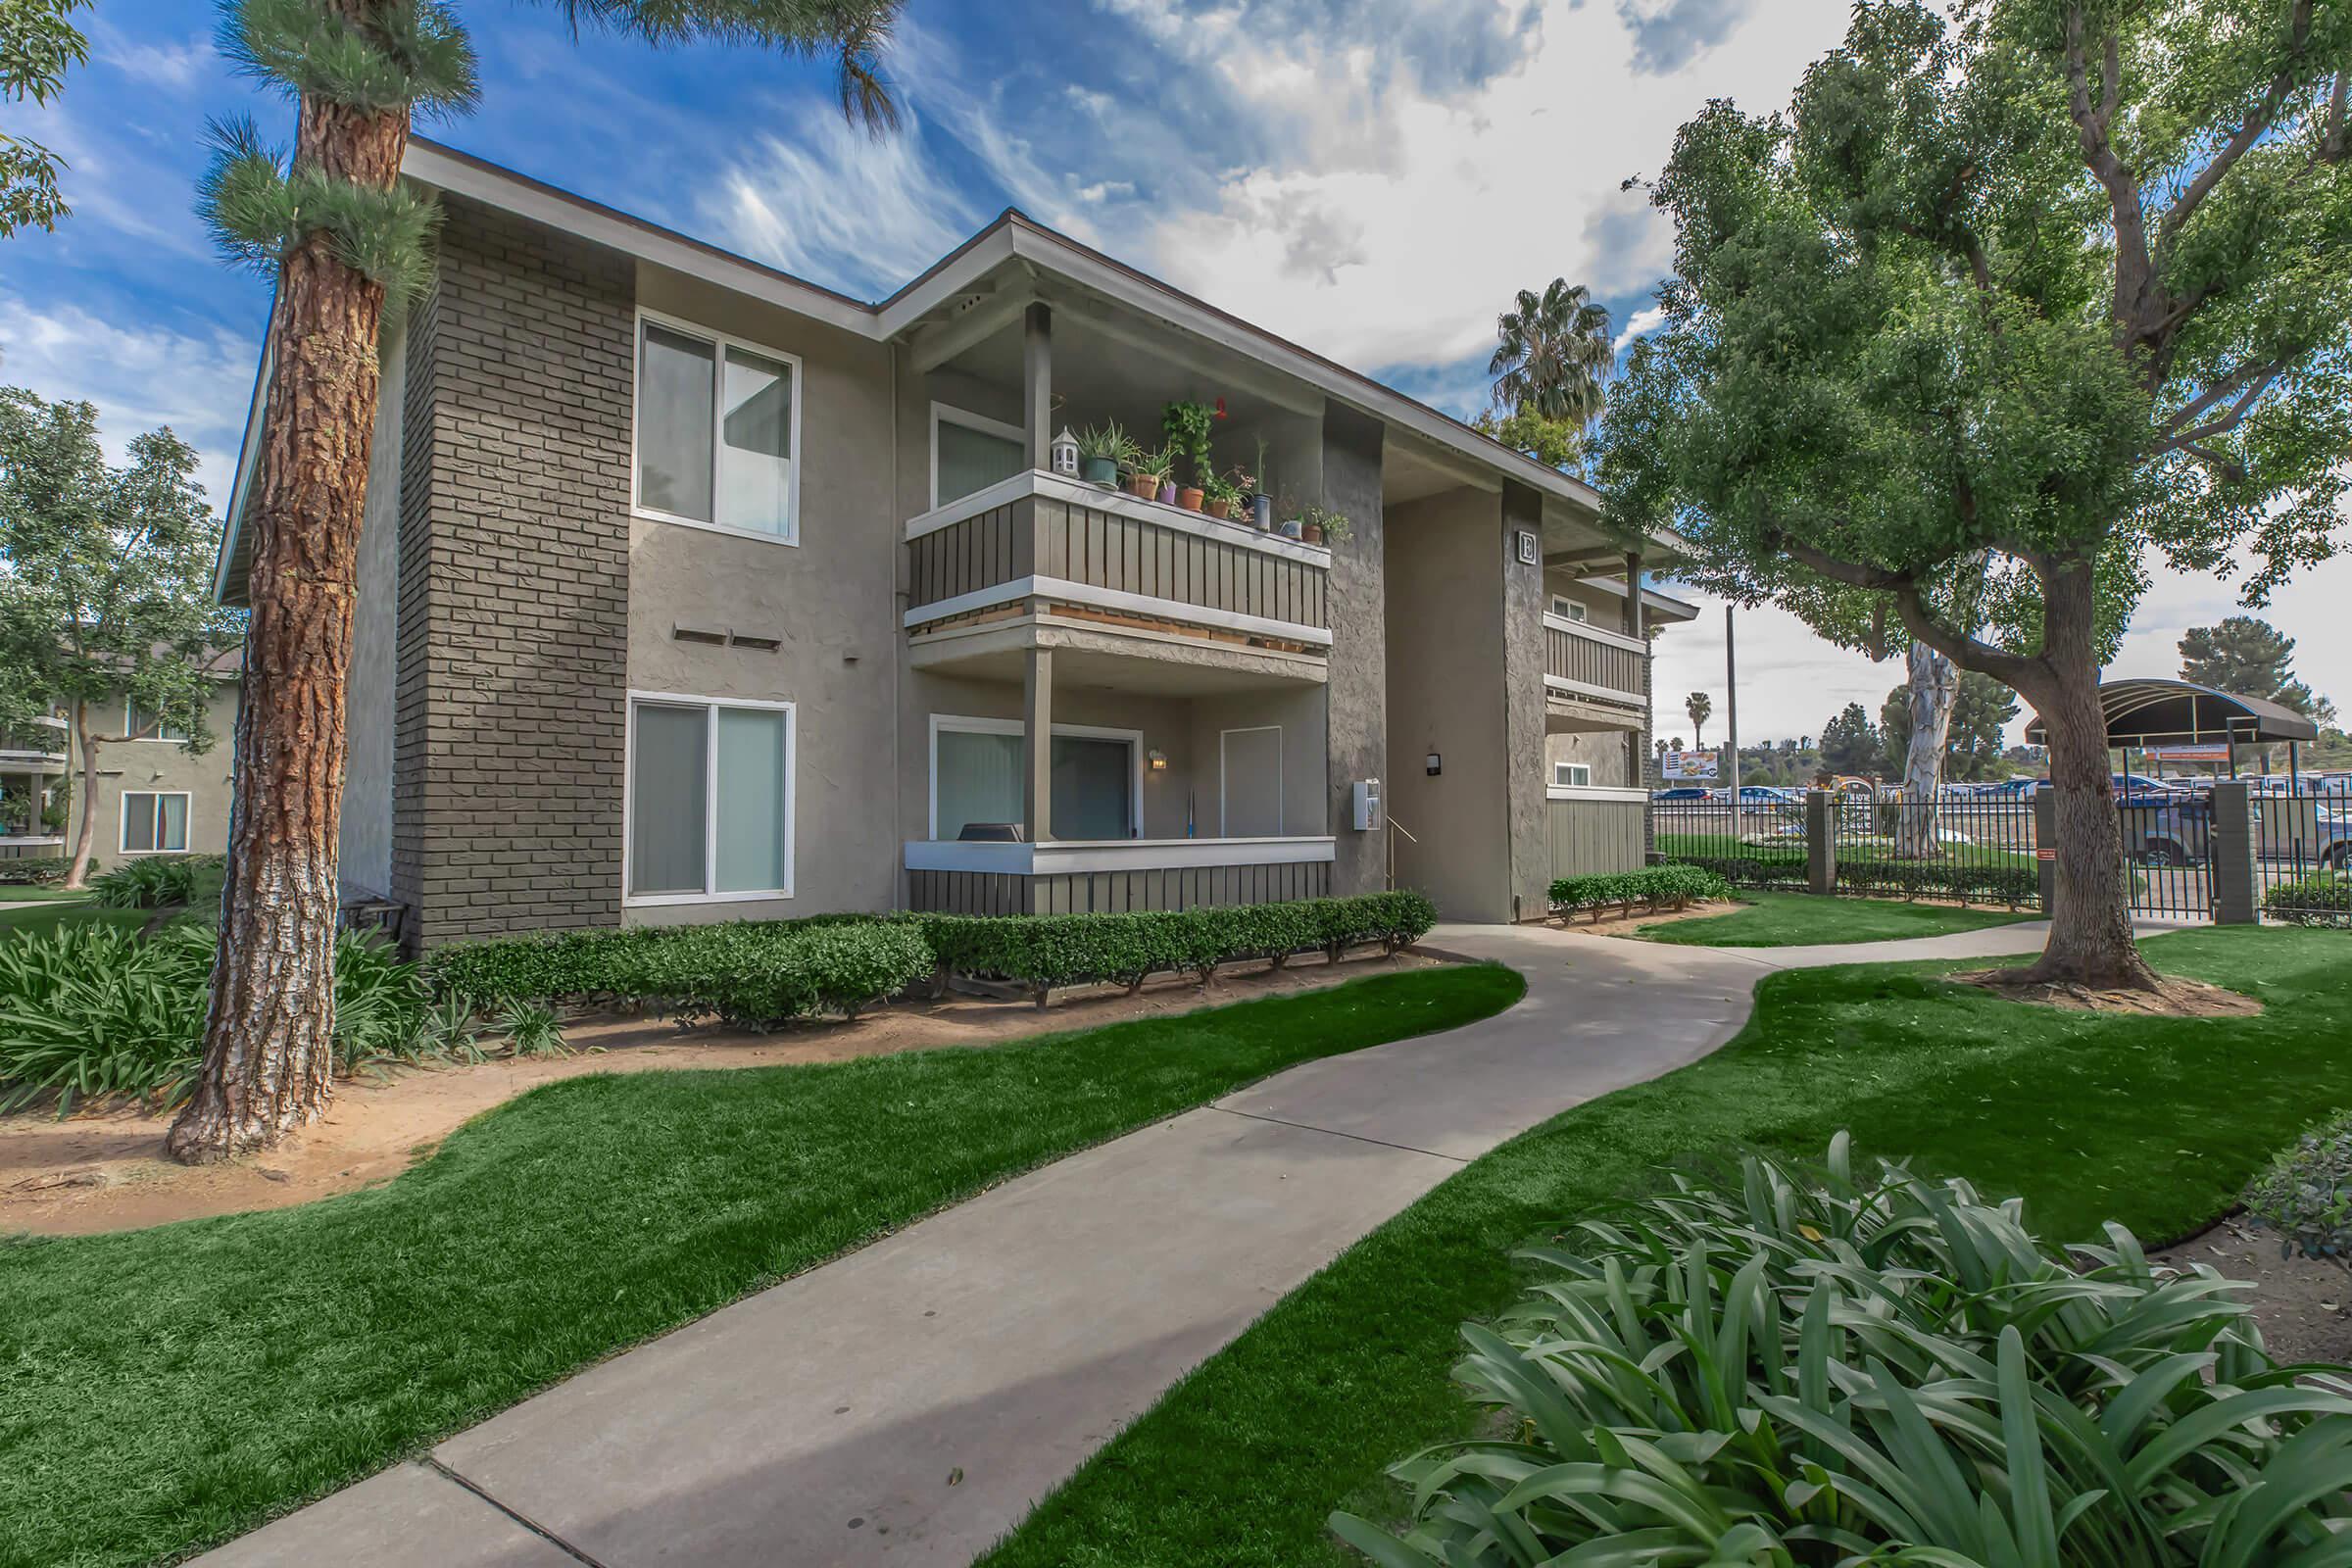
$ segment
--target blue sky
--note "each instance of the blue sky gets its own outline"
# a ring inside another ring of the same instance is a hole
[[[650,49],[630,39],[568,33],[559,7],[459,2],[482,59],[484,101],[472,116],[421,127],[454,145],[864,298],[886,293],[1007,205],[1459,416],[1481,405],[1494,321],[1514,289],[1561,275],[1586,283],[1634,328],[1668,257],[1667,237],[1620,181],[1661,164],[1673,128],[1714,95],[1775,105],[1843,29],[1844,0],[1008,0],[988,7],[910,0],[889,61],[907,112],[901,135],[875,141],[843,124],[824,69],[743,48]],[[48,112],[10,106],[8,118],[72,160],[63,183],[75,211],[56,231],[0,243],[0,379],[98,404],[110,442],[167,421],[207,453],[207,484],[223,501],[267,306],[267,286],[217,262],[190,208],[208,116],[250,112],[282,134],[292,116],[214,54],[209,6],[110,0],[87,24],[93,57]],[[1742,735],[1814,733],[1844,700],[1876,704],[1901,672],[1824,646],[1785,615],[1743,614],[1740,635]],[[2339,614],[2352,574],[2331,565],[2286,594],[2274,619],[2305,641],[2304,673],[2326,691],[2352,649]],[[2120,665],[2169,673],[2180,628],[2229,612],[2225,584],[2159,581]],[[1690,688],[1722,690],[1720,611],[1661,646],[1661,725]]]

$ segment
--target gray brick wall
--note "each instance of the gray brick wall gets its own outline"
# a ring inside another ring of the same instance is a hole
[[[531,929],[613,925],[620,919],[633,272],[622,259],[448,198],[433,290],[410,318],[403,446],[392,895],[410,908],[410,932],[418,946]]]

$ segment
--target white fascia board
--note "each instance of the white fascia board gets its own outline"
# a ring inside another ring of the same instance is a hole
[[[1648,652],[1646,643],[1642,639],[1584,622],[1575,621],[1544,611],[1543,620],[1546,628],[1598,644],[1614,647],[1645,656]]]
[[[948,841],[905,841],[906,868],[912,871],[954,871],[1020,875],[1085,874],[1099,872],[1333,862],[1336,858],[1336,840],[1329,836],[1290,836],[1269,838],[1088,841],[1049,841],[1044,844]]]
[[[1029,575],[919,606],[903,612],[903,625],[908,629],[1004,604],[1035,598],[1145,615],[1162,619],[1328,648],[1335,639],[1328,628],[1225,611],[1042,575]]]
[[[1646,790],[1633,788],[1594,786],[1547,786],[1547,800],[1554,802],[1576,803],[1580,802],[1641,804],[1646,805],[1650,797]]]
[[[1546,673],[1544,678],[1547,689],[1569,695],[1591,697],[1621,705],[1642,706],[1646,700],[1641,692],[1629,692]]]

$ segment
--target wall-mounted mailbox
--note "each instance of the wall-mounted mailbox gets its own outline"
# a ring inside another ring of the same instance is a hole
[[[1385,826],[1385,819],[1381,781],[1376,779],[1354,781],[1351,787],[1351,817],[1353,829],[1360,832],[1378,831]]]

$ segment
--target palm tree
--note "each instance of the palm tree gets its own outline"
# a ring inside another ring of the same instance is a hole
[[[1598,416],[1616,360],[1607,310],[1592,300],[1586,287],[1555,278],[1540,296],[1525,290],[1518,291],[1514,308],[1497,318],[1497,346],[1490,360],[1489,373],[1495,377],[1492,398],[1496,411],[1502,415],[1525,414],[1583,429]]]
[[[450,0],[229,0],[222,27],[224,53],[297,101],[300,110],[291,156],[265,145],[249,121],[220,123],[199,205],[223,251],[274,281],[266,398],[244,506],[251,606],[242,708],[234,741],[235,795],[220,929],[198,1086],[167,1140],[173,1156],[195,1163],[265,1146],[321,1114],[330,1091],[337,828],[357,555],[378,388],[377,343],[385,313],[420,293],[429,279],[433,200],[398,178],[414,115],[466,110],[478,94],[473,50]],[[901,0],[554,0],[575,31],[582,20],[659,46],[701,39],[756,44],[836,63],[842,113],[875,130],[895,123],[896,107],[879,62]]]
[[[1705,692],[1691,692],[1686,702],[1686,711],[1693,724],[1693,747],[1703,749],[1703,724],[1712,712],[1711,697]]]

